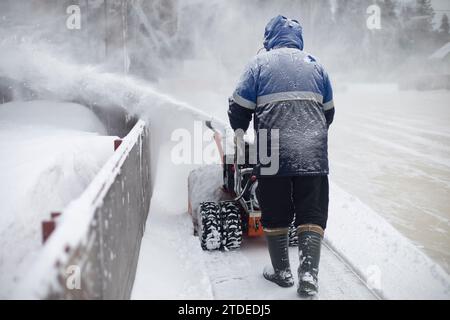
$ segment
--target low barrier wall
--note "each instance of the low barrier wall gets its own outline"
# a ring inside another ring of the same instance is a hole
[[[30,267],[30,271],[19,284],[15,294],[17,298],[34,299],[126,299],[130,297],[136,270],[141,240],[143,234],[151,197],[150,171],[149,133],[145,123],[140,119],[124,138],[113,155],[78,199],[71,202],[61,214],[55,218],[56,227],[47,240],[35,264]]]

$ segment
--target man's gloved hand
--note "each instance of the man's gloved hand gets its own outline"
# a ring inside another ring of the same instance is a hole
[[[239,145],[237,144],[242,141],[242,142],[244,141],[244,137],[245,133],[243,130],[239,129],[237,130],[235,130],[234,135],[234,141],[235,145]]]

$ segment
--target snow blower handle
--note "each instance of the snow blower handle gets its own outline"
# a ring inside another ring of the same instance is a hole
[[[237,130],[235,131],[234,140],[234,162],[237,164],[241,164],[245,163],[245,156],[246,158],[245,149],[245,144],[244,133],[241,131]]]
[[[206,122],[205,120],[205,125],[214,132],[217,132],[217,130],[213,127],[212,122],[212,120],[207,120]]]
[[[220,158],[221,156],[221,160],[222,166],[224,163],[224,153],[222,143],[222,136],[220,132],[212,125],[212,121],[211,120],[207,120],[206,122],[205,120],[205,125],[214,132],[214,133],[213,137],[219,152]]]

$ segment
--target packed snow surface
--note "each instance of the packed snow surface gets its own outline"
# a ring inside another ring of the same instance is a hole
[[[353,84],[344,86],[336,80],[338,86],[335,94],[336,108],[335,122],[329,132],[330,175],[332,180],[347,192],[358,198],[384,218],[411,241],[445,269],[448,273],[450,269],[450,200],[450,91],[399,91],[395,84]]]
[[[48,101],[32,101],[28,102],[11,102],[0,105],[0,148],[2,156],[0,158],[0,192],[2,199],[0,206],[0,298],[9,298],[16,284],[24,274],[28,274],[31,265],[42,249],[41,230],[41,222],[49,218],[51,212],[60,211],[74,198],[82,192],[93,178],[106,160],[113,152],[113,137],[107,136],[104,126],[92,112],[83,106],[77,104]]]
[[[431,298],[444,299],[449,298],[450,281],[445,271],[430,259],[376,213],[358,200],[332,183],[330,210],[333,214],[330,218],[325,241],[323,246],[319,277],[319,299],[368,299],[385,298],[394,299]],[[166,192],[157,188],[153,197],[146,232],[142,243],[140,259],[132,299],[143,299],[173,298],[182,299],[298,299],[295,289],[283,289],[263,279],[262,272],[264,266],[270,264],[268,252],[263,238],[244,238],[241,250],[226,252],[206,252],[201,250],[198,238],[194,236],[191,218],[183,207],[166,198]],[[217,192],[221,182],[221,166],[210,166],[198,171],[198,176],[204,185],[196,190],[206,192],[194,195],[192,201],[194,211],[200,201],[217,200]],[[290,248],[291,265],[294,271],[299,266],[297,248]],[[183,168],[171,168],[170,171],[181,177]],[[180,196],[182,191],[172,185],[171,192]],[[161,174],[168,174],[167,169],[162,169]],[[206,181],[201,179],[206,176],[210,178]]]

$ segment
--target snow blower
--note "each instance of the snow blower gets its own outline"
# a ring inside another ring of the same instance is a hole
[[[245,163],[237,164],[237,146],[234,144],[234,153],[225,155],[223,145],[223,136],[213,125],[212,121],[206,121],[205,125],[214,132],[213,136],[221,158],[221,166],[215,165],[207,165],[192,171],[188,179],[188,211],[192,218],[194,227],[194,234],[199,236],[202,250],[228,250],[240,248],[243,237],[258,237],[263,235],[263,229],[260,221],[261,213],[256,193],[258,182],[255,173],[255,166],[249,163],[250,142],[244,141]],[[297,245],[297,238],[295,230],[292,225],[289,235],[290,245]]]

